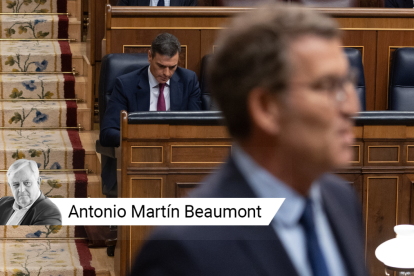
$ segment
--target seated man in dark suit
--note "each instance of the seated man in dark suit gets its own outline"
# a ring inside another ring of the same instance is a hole
[[[413,0],[385,0],[385,7],[392,8],[413,8]]]
[[[353,116],[360,109],[348,62],[342,50],[339,27],[334,20],[305,8],[275,4],[243,13],[222,32],[209,68],[211,90],[225,117],[230,133],[236,142],[226,163],[213,175],[208,178],[191,196],[196,198],[286,198],[280,209],[268,226],[179,226],[159,227],[143,246],[130,275],[169,275],[226,276],[231,275],[366,276],[362,223],[362,214],[355,192],[349,184],[337,177],[326,173],[348,164],[352,159],[353,129]],[[210,207],[215,207],[212,199]]]
[[[118,0],[117,5],[118,6],[197,6],[197,0]]]
[[[201,109],[200,89],[196,74],[192,71],[178,67],[178,61],[181,50],[181,45],[176,37],[168,33],[164,33],[157,36],[152,43],[151,48],[148,53],[148,58],[150,65],[129,73],[117,78],[116,82],[103,119],[101,123],[100,142],[102,146],[111,147],[118,147],[120,143],[120,110],[126,110],[127,112],[144,111],[195,111]]]
[[[120,114],[121,110],[125,110],[129,112],[142,111],[195,111],[201,109],[201,94],[196,74],[192,71],[178,67],[179,55],[181,51],[181,45],[176,37],[168,33],[162,33],[155,38],[148,53],[148,58],[150,65],[119,77],[116,80],[114,88],[101,124],[100,139],[101,146],[112,147],[118,147],[120,143]],[[108,157],[102,172],[103,193],[108,196],[115,197],[117,193],[116,176],[116,159]]]
[[[8,184],[10,187],[14,197],[4,197],[0,199],[0,225],[61,225],[62,221],[60,212],[56,205],[47,198],[43,194],[40,190],[41,179],[39,176],[39,171],[36,162],[32,160],[19,159],[10,166],[7,173]]]

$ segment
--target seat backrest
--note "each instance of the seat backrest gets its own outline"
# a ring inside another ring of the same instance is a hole
[[[358,73],[356,88],[357,95],[360,101],[361,106],[361,110],[364,111],[366,110],[366,88],[365,83],[364,70],[362,60],[362,56],[359,50],[358,50],[354,48],[345,47],[344,51],[349,61],[350,66],[356,69]]]
[[[293,0],[290,2],[298,2],[302,4],[307,6],[320,7],[359,7],[360,1],[358,0]]]
[[[390,69],[389,88],[389,110],[408,111],[414,111],[414,76],[413,72],[414,64],[414,48],[400,48],[395,50],[393,57],[392,64]]]
[[[364,111],[366,110],[366,102],[365,95],[366,93],[364,73],[361,53],[357,49],[353,48],[344,48],[344,51],[349,61],[351,67],[357,69],[358,73],[358,77],[356,89],[357,94],[361,104],[361,110]],[[201,68],[200,85],[202,101],[202,110],[218,110],[218,107],[211,103],[211,92],[208,86],[206,69],[211,59],[212,54],[208,54],[203,57],[201,64]]]
[[[204,110],[210,110],[211,104],[211,98],[210,91],[208,87],[207,76],[207,67],[212,57],[212,54],[207,54],[202,58],[201,65],[200,80],[201,100],[201,109]]]
[[[111,96],[113,88],[115,84],[116,78],[120,76],[128,73],[143,67],[149,65],[147,53],[131,54],[121,54],[109,54],[103,57],[101,65],[100,77],[99,82],[99,110],[100,122],[103,122],[103,117],[106,110],[107,104]]]

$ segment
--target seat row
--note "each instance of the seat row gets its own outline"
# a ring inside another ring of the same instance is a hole
[[[390,68],[389,85],[388,109],[398,111],[414,111],[414,75],[412,71],[414,67],[414,48],[398,48],[393,54]],[[109,54],[103,58],[99,88],[99,100],[100,120],[102,121],[106,108],[107,104],[112,92],[116,78],[124,74],[131,72],[149,64],[147,54]],[[356,89],[361,105],[362,111],[366,110],[366,99],[365,95],[366,91],[362,57],[361,53],[358,49],[345,47],[344,51],[348,59],[351,66],[357,70],[358,74],[356,82]],[[214,105],[211,103],[210,92],[207,82],[206,71],[211,55],[207,55],[203,57],[201,64],[200,85],[201,92],[202,110],[207,110],[216,109]]]
[[[389,104],[389,109],[397,111],[414,111],[414,92],[414,79],[410,69],[414,68],[414,48],[399,48],[394,52],[392,65],[390,69]],[[148,54],[110,54],[103,57],[99,85],[99,100],[100,120],[102,123],[103,117],[105,112],[115,84],[116,78],[148,65]],[[344,48],[344,52],[348,59],[351,67],[355,68],[358,73],[355,86],[358,97],[361,103],[362,112],[366,110],[366,92],[363,62],[361,52],[355,48]],[[217,109],[212,102],[210,96],[211,92],[208,85],[206,69],[211,59],[212,55],[207,55],[203,57],[201,64],[200,82],[201,98],[201,104],[202,110],[215,110]],[[102,147],[98,139],[97,144],[97,152],[102,154],[101,162],[102,166],[111,164],[116,169],[115,148]],[[107,195],[116,196],[116,191],[106,191],[104,185],[103,193]],[[115,173],[113,181],[117,181]]]
[[[123,75],[148,65],[148,54],[110,54],[103,57],[99,85],[99,107],[100,121],[102,121],[107,105],[112,93],[116,78]],[[348,58],[351,66],[357,69],[358,74],[356,90],[359,98],[361,102],[362,110],[365,110],[365,82],[362,59],[361,53],[356,48],[344,48],[345,53]],[[208,86],[206,69],[212,56],[211,54],[203,57],[201,64],[200,84],[201,96],[201,106],[202,110],[214,110],[218,108],[211,102],[211,92]]]

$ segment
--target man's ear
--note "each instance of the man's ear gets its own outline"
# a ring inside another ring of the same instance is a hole
[[[248,98],[247,107],[250,114],[251,118],[253,124],[264,132],[274,136],[278,134],[280,130],[280,126],[279,122],[280,114],[279,105],[276,96],[274,95],[267,89],[259,87],[257,87],[250,91]]]
[[[38,181],[38,185],[40,189],[41,181],[41,177],[39,177],[37,183]]]
[[[150,64],[152,60],[152,57],[151,50],[148,50],[148,60]]]

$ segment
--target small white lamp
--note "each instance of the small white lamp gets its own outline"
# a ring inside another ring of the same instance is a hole
[[[378,246],[375,252],[377,259],[384,263],[385,267],[385,275],[394,275],[393,272],[397,272],[396,276],[414,276],[414,225],[398,225],[394,227],[394,230],[397,235],[397,237],[389,240],[385,242]],[[388,273],[391,272],[392,274]]]

